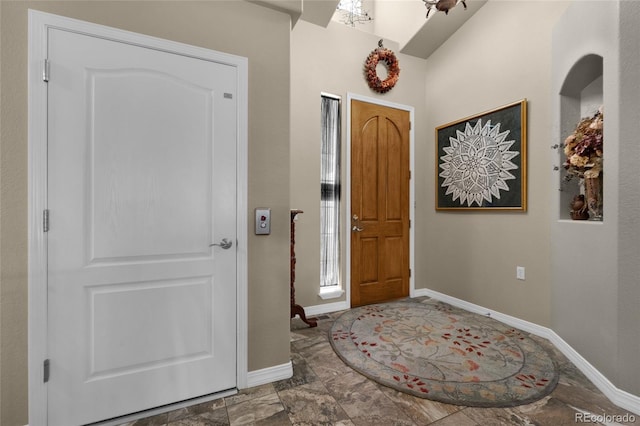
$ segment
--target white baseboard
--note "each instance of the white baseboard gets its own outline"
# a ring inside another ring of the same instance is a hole
[[[551,340],[550,335],[551,330],[534,323],[530,322],[508,315],[495,311],[486,308],[442,293],[427,289],[416,289],[416,297],[427,296],[463,309],[480,315],[489,316],[499,321],[517,328]]]
[[[248,372],[247,377],[247,385],[249,388],[290,378],[293,376],[293,370],[292,363],[290,360],[288,363],[253,371]]]
[[[481,315],[487,315],[501,322],[519,329],[547,339],[553,344],[606,396],[616,405],[633,413],[640,414],[640,397],[619,389],[551,329],[508,315],[482,307],[454,297],[428,289],[415,289],[415,297],[426,296]]]
[[[623,390],[618,388],[560,337],[555,332],[551,331],[552,336],[549,339],[569,360],[573,362],[576,366],[585,376],[591,380],[596,387],[616,405],[640,416],[640,397],[629,393]]]

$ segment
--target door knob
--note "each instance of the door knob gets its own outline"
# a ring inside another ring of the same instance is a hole
[[[232,244],[233,243],[225,238],[223,238],[220,243],[213,243],[208,247],[218,246],[225,250],[231,248]]]

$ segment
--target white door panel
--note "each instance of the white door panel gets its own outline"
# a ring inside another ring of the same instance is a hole
[[[51,225],[48,235],[49,356],[51,364],[48,403],[49,425],[85,424],[236,387],[236,125],[236,69],[231,66],[56,29],[48,30],[49,82],[48,203]],[[230,250],[209,246],[224,237],[235,243]]]
[[[188,280],[128,283],[90,288],[87,293],[90,308],[89,329],[90,348],[88,380],[94,380],[113,375],[120,375],[155,368],[160,365],[176,364],[185,360],[208,357],[213,353],[212,339],[211,283],[207,276]],[[144,337],[140,338],[142,328]]]
[[[91,261],[109,260],[124,257],[128,259],[152,256],[202,255],[208,252],[208,245],[212,236],[212,208],[210,195],[212,191],[212,139],[213,95],[210,89],[194,86],[170,76],[150,70],[126,70],[111,72],[90,71],[88,75],[91,112],[89,119],[91,140],[89,166],[90,192],[101,194],[93,199],[89,216]],[[171,103],[156,101],[157,93],[164,98],[173,99]],[[189,220],[174,220],[184,216],[184,210],[189,211]],[[159,165],[166,173],[158,174],[153,172]],[[189,144],[182,143],[186,134],[191,138]],[[156,232],[162,228],[169,232]]]

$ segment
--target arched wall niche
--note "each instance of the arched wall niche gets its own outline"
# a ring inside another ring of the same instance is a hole
[[[551,252],[551,329],[579,355],[577,365],[615,403],[635,413],[640,413],[640,371],[637,367],[640,348],[640,328],[638,324],[640,257],[640,188],[637,164],[640,158],[638,107],[640,103],[640,53],[637,48],[640,37],[640,1],[611,0],[607,1],[572,1],[554,27],[552,39],[552,66],[550,147],[562,143],[591,104],[593,111],[600,101],[604,108],[604,222],[568,220],[568,190],[558,191],[557,185],[550,196],[552,220],[550,226]],[[563,172],[560,149],[550,150],[552,183],[558,183]]]
[[[603,57],[596,54],[589,54],[582,57],[571,67],[564,80],[559,94],[560,98],[560,122],[562,139],[558,146],[559,164],[563,164],[565,160],[563,145],[564,139],[572,133],[582,117],[593,116],[604,102],[603,83]],[[569,206],[574,196],[580,193],[580,187],[578,179],[565,180],[567,173],[561,168],[559,176],[559,190],[560,215],[559,220],[571,220]]]

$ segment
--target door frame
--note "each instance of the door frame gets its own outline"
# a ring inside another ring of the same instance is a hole
[[[379,99],[348,92],[347,97],[346,132],[346,164],[345,225],[346,269],[347,273],[345,278],[346,306],[348,310],[351,306],[351,194],[351,101],[354,100],[397,109],[409,112],[410,116],[409,146],[409,153],[410,157],[409,162],[410,173],[409,190],[409,217],[410,221],[409,238],[409,267],[412,272],[409,278],[409,296],[414,298],[415,294],[414,256],[415,232],[415,175],[414,177],[415,162],[414,107],[395,103]]]
[[[47,206],[47,90],[43,75],[47,56],[47,34],[49,28],[56,28],[167,52],[215,62],[236,67],[238,79],[237,90],[237,186],[237,256],[236,273],[237,279],[236,388],[246,388],[248,372],[248,260],[247,256],[248,234],[247,196],[248,188],[248,64],[247,58],[95,24],[29,9],[29,18],[28,64],[28,377],[29,424],[47,424],[47,385],[43,383],[44,361],[47,357],[47,235],[43,229],[43,213]]]

